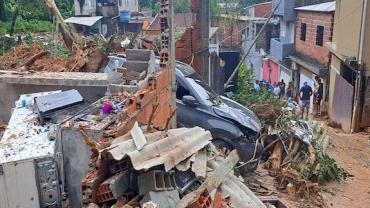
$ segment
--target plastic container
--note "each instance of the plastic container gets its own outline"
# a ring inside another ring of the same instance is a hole
[[[128,23],[130,21],[131,17],[131,12],[129,11],[120,11],[120,22]]]

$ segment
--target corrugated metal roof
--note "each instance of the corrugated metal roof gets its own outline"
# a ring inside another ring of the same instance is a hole
[[[243,16],[236,16],[236,17],[231,15],[223,14],[219,15],[223,18],[228,18],[237,19],[241,21],[265,21],[268,19],[266,18],[257,17]]]
[[[188,128],[173,129],[168,131],[167,133],[163,132],[157,132],[148,134],[144,134],[148,143],[139,151],[138,151],[132,138],[130,133],[118,138],[117,138],[115,142],[108,148],[102,151],[103,156],[109,156],[116,160],[120,160],[127,156],[131,159],[133,166],[136,170],[144,170],[156,166],[164,164],[166,172],[173,168],[178,164],[196,153],[210,143],[212,139],[210,132],[198,127],[188,129]]]
[[[17,102],[8,125],[2,139],[0,141],[0,164],[10,162],[35,158],[39,158],[49,156],[53,156],[55,147],[55,141],[49,141],[47,132],[50,125],[41,126],[37,120],[38,116],[36,112],[34,112],[32,108],[34,97],[41,96],[53,93],[62,92],[60,91],[54,91],[52,92],[40,93],[25,95],[21,95],[19,100]],[[22,107],[21,100],[25,100],[27,107]]]
[[[335,11],[335,7],[336,3],[334,0],[333,2],[329,2],[318,4],[306,6],[295,8],[295,10],[304,11],[308,11],[325,12],[331,12]]]
[[[104,17],[102,16],[96,16],[92,17],[71,17],[63,21],[66,23],[70,23],[82,25],[88,26],[92,26],[98,22],[96,21],[98,21]]]

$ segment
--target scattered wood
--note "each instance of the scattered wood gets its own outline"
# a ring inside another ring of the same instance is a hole
[[[177,203],[176,207],[181,208],[185,208],[190,204],[200,197],[202,193],[206,190],[210,191],[211,192],[216,189],[221,184],[224,179],[233,169],[239,160],[239,157],[236,150],[234,150],[224,159],[223,163],[219,167],[215,169],[214,173],[204,181],[200,187],[197,190],[186,195]]]

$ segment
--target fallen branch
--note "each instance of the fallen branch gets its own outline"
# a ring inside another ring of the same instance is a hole
[[[38,54],[36,54],[33,56],[27,61],[22,65],[19,67],[30,66],[38,59],[46,55],[47,53],[47,51],[43,51],[39,52]]]

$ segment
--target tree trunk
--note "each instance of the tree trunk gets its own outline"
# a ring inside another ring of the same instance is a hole
[[[6,20],[5,11],[5,4],[4,0],[0,0],[0,21],[5,21]]]
[[[15,30],[16,22],[17,18],[19,14],[19,8],[20,7],[16,6],[15,7],[13,14],[11,25],[9,32],[9,35],[12,36],[13,36]]]
[[[58,27],[62,34],[64,42],[67,48],[72,52],[73,44],[73,43],[77,43],[79,42],[79,38],[78,37],[74,32],[70,31],[68,27],[64,22],[64,20],[59,10],[56,5],[54,0],[44,0],[47,7],[52,16],[56,19]]]

